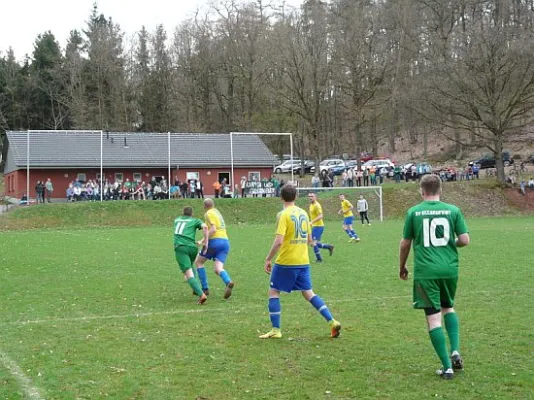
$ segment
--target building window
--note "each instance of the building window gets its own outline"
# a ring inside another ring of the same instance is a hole
[[[248,173],[248,181],[254,182],[258,182],[261,181],[261,173],[257,171],[253,171]]]
[[[186,179],[187,181],[194,180],[200,180],[200,176],[199,172],[187,172],[186,175]]]
[[[133,181],[136,182],[141,182],[142,180],[142,173],[133,173]]]
[[[87,181],[86,178],[86,174],[84,173],[78,173],[77,176],[77,181],[83,183],[85,183]]]
[[[115,173],[115,181],[120,182],[122,183],[123,181],[123,173]]]

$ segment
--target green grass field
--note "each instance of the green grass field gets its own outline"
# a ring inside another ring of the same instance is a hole
[[[230,301],[222,301],[223,283],[210,271],[211,296],[206,306],[197,306],[173,259],[171,227],[117,228],[95,228],[71,230],[37,230],[0,233],[0,362],[0,399],[358,399],[368,398],[417,399],[430,398],[465,399],[524,399],[534,397],[534,360],[532,351],[534,335],[532,245],[534,238],[534,217],[517,218],[468,220],[473,245],[461,251],[461,275],[456,305],[461,321],[461,345],[467,368],[452,381],[442,381],[433,375],[439,364],[427,336],[423,313],[411,310],[411,284],[397,279],[397,250],[402,224],[397,222],[376,223],[369,227],[357,227],[363,242],[350,245],[338,224],[328,223],[325,238],[336,246],[336,253],[323,264],[313,266],[314,290],[324,298],[343,327],[341,338],[330,340],[328,326],[315,310],[296,293],[282,297],[282,341],[261,341],[257,336],[269,329],[267,298],[268,278],[263,271],[263,260],[272,241],[273,225],[235,225],[230,228],[232,250],[227,267],[237,286]]]

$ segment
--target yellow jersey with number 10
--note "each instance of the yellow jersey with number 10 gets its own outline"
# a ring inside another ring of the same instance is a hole
[[[284,237],[283,243],[280,249],[279,254],[276,260],[276,264],[283,267],[300,267],[309,266],[308,237],[311,233],[310,222],[307,213],[302,209],[296,206],[290,206],[278,214],[278,220],[276,234]]]
[[[309,210],[310,216],[310,221],[312,221],[320,215],[323,214],[322,207],[319,202],[315,201],[314,203],[310,204]],[[313,222],[312,225],[314,227],[320,227],[324,226],[324,222],[322,218],[320,220]]]
[[[345,200],[343,200],[341,204],[342,208],[343,216],[346,217],[350,217],[354,215],[351,209],[352,205],[346,198]]]
[[[215,233],[209,239],[228,239],[224,219],[221,214],[217,209],[214,208],[209,210],[205,214],[205,221],[210,229],[213,225],[216,229]]]

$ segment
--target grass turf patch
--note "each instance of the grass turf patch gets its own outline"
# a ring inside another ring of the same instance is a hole
[[[534,389],[531,373],[534,367],[531,353],[533,314],[529,312],[533,292],[529,245],[534,239],[534,218],[468,219],[473,245],[461,250],[461,276],[456,303],[461,325],[461,345],[467,369],[452,382],[443,382],[433,375],[439,364],[430,344],[422,313],[411,310],[411,284],[397,279],[397,250],[402,224],[396,221],[357,228],[363,242],[349,245],[338,223],[327,223],[324,239],[337,247],[333,258],[325,254],[326,263],[312,267],[314,286],[344,327],[340,339],[330,340],[327,323],[296,293],[282,297],[282,341],[261,341],[257,336],[269,329],[267,302],[268,277],[263,273],[263,260],[272,240],[273,225],[230,225],[232,250],[226,267],[237,285],[232,299],[224,302],[222,281],[209,271],[212,296],[204,307],[197,307],[190,290],[181,277],[172,252],[172,227],[106,228],[56,231],[44,230],[0,233],[0,261],[3,279],[0,284],[1,351],[7,352],[48,399],[100,398],[123,399],[252,399],[315,399],[384,398],[407,399],[428,397],[455,398],[528,398]],[[0,398],[17,398],[21,391],[7,371],[0,365]]]

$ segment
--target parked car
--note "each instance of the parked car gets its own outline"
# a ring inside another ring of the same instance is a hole
[[[347,170],[351,168],[356,168],[357,166],[357,160],[350,160],[345,163],[345,169]]]
[[[394,168],[394,166],[393,162],[389,159],[374,159],[366,162],[361,166],[362,170],[366,169],[370,169],[373,166],[378,169],[381,169],[385,167],[388,171],[393,168]]]
[[[304,172],[307,173],[311,173],[313,168],[315,164],[315,162],[310,160],[305,160],[304,163]],[[302,163],[299,163],[294,169],[294,173],[300,173],[300,172],[302,168]]]
[[[478,159],[469,162],[468,166],[478,165],[480,169],[495,168],[496,166],[495,158],[493,154],[487,154],[482,157]],[[506,151],[502,153],[502,157],[505,167],[507,167],[514,164],[514,161],[509,152]]]
[[[335,175],[339,175],[343,174],[343,172],[347,170],[347,169],[346,165],[339,165],[331,168],[331,170],[334,174]]]
[[[291,172],[292,169],[295,170],[295,168],[299,166],[301,162],[300,160],[288,160],[281,164],[274,167],[273,169],[274,173],[278,174],[283,173],[287,173]]]
[[[324,171],[329,172],[330,169],[335,167],[338,166],[343,166],[344,168],[345,162],[341,159],[326,159],[328,160],[323,160],[319,165],[319,172],[321,173]],[[311,172],[315,172],[315,167],[311,167]]]

